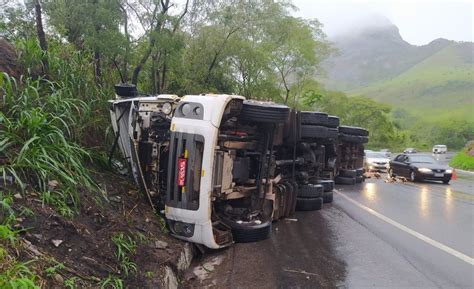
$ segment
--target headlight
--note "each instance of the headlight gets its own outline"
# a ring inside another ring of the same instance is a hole
[[[172,220],[168,220],[168,223],[171,230],[174,234],[186,237],[192,237],[194,234],[194,230],[195,226],[194,224],[177,221]]]
[[[419,168],[418,171],[424,173],[430,173],[433,171],[431,169],[427,168]]]
[[[167,102],[163,104],[162,108],[162,112],[167,115],[169,115],[172,111],[172,105],[169,103]]]
[[[192,108],[190,104],[187,103],[185,104],[181,107],[181,111],[184,116],[186,116],[190,113]]]
[[[445,173],[450,174],[452,173],[452,169],[447,169],[445,172]]]

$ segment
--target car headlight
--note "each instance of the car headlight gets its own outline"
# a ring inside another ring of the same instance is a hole
[[[430,173],[433,171],[431,169],[427,168],[419,168],[418,171],[424,173]]]
[[[445,173],[450,174],[452,173],[452,169],[447,169],[445,172]]]
[[[167,102],[163,104],[162,109],[161,109],[164,114],[169,115],[172,111],[172,105],[169,103]]]

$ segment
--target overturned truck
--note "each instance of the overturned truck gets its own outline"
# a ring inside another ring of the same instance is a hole
[[[363,143],[368,141],[366,130],[360,128],[340,127],[338,118],[317,112],[299,112],[279,104],[246,100],[243,96],[206,94],[198,95],[187,95],[181,98],[173,95],[138,96],[133,87],[118,87],[116,99],[111,101],[111,116],[117,144],[127,160],[134,178],[156,208],[164,212],[170,232],[176,237],[212,248],[223,248],[235,242],[251,242],[269,238],[273,221],[292,215],[295,210],[316,210],[322,208],[322,204],[332,202],[333,196],[334,180],[349,184],[361,181],[361,169],[363,161]]]

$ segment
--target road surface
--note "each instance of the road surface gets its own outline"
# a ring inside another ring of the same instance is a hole
[[[312,212],[297,212],[294,220],[284,220],[274,223],[271,239],[251,244],[236,244],[230,248],[209,254],[195,266],[195,272],[201,272],[200,280],[194,277],[188,285],[196,287],[207,286],[218,288],[398,288],[474,288],[474,276],[474,176],[467,174],[460,177],[449,185],[434,182],[416,183],[385,183],[383,179],[368,179],[365,183],[354,186],[337,186],[333,204],[325,205],[323,210]]]

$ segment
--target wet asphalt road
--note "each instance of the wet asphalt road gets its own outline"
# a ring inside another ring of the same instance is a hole
[[[354,186],[338,186],[333,204],[326,205],[322,211],[296,213],[295,220],[283,220],[274,224],[272,237],[268,240],[249,244],[236,244],[230,248],[209,254],[199,265],[219,257],[222,264],[213,268],[204,281],[193,281],[192,286],[209,285],[218,288],[413,288],[474,288],[474,174],[458,174],[458,179],[449,185],[434,182],[414,183],[385,183],[383,179],[368,179],[365,183]]]

